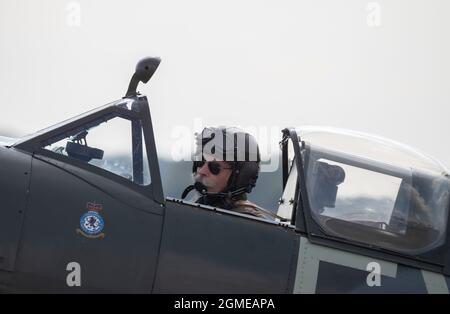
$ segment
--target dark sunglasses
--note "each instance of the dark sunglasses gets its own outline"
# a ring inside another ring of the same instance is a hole
[[[221,171],[223,169],[233,169],[230,167],[223,167],[216,161],[196,161],[194,162],[195,168],[195,169],[203,167],[203,166],[205,163],[206,162],[209,170],[213,175],[218,175]]]

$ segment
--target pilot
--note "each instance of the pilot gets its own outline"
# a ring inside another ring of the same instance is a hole
[[[251,192],[257,181],[260,167],[260,157],[258,145],[254,137],[241,129],[232,127],[205,128],[197,137],[196,150],[192,169],[194,184],[186,188],[182,195],[183,199],[194,188],[200,195],[196,202],[202,204],[225,209],[262,218],[276,218],[275,214],[258,206],[247,199],[247,194]]]

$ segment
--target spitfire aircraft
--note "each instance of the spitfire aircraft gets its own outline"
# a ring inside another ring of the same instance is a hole
[[[450,263],[449,206],[450,178],[447,170],[432,158],[404,145],[382,138],[356,132],[322,128],[285,128],[280,136],[282,156],[282,176],[279,183],[283,189],[278,208],[270,208],[279,218],[268,220],[164,195],[148,99],[136,91],[139,82],[148,83],[160,63],[159,58],[145,58],[138,63],[125,97],[28,136],[16,139],[0,137],[0,292],[37,293],[298,293],[448,293],[450,285]],[[118,147],[127,153],[116,159]],[[80,278],[69,277],[75,270]]]

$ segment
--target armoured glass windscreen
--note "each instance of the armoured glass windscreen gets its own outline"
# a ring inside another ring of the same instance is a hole
[[[92,165],[127,179],[140,185],[146,185],[150,184],[150,176],[145,145],[143,138],[142,129],[138,132],[132,133],[132,121],[119,117],[115,117],[111,119],[107,119],[96,125],[84,128],[79,128],[76,133],[48,145],[43,148]],[[133,142],[133,135],[135,138]]]
[[[304,153],[305,171],[309,205],[314,219],[327,234],[410,254],[419,254],[443,244],[445,240],[449,201],[450,181],[445,169],[432,159],[402,145],[396,149],[396,143],[360,134],[356,135],[317,130],[315,134],[306,132],[300,136],[304,143]]]

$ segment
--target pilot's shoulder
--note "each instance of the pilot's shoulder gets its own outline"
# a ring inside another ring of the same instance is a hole
[[[263,209],[257,205],[247,200],[239,200],[234,203],[234,206],[232,210],[240,213],[247,214],[258,217],[263,218],[268,218],[270,219],[271,217],[265,213]]]

